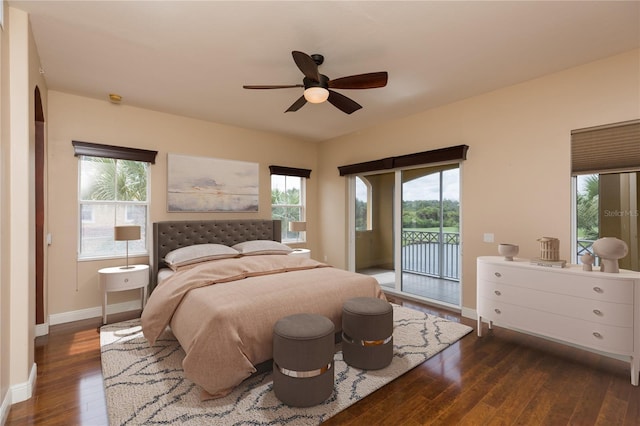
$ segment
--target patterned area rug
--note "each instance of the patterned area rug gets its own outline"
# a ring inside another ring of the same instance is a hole
[[[230,394],[220,399],[200,402],[200,389],[184,377],[181,365],[184,352],[168,329],[152,348],[142,336],[139,319],[102,326],[101,333],[102,368],[110,425],[142,425],[161,424],[192,425],[213,424],[238,425],[318,425],[438,353],[470,332],[471,327],[394,304],[394,356],[391,364],[384,369],[367,371],[350,367],[343,361],[341,351],[335,354],[335,391],[323,404],[308,408],[296,408],[285,405],[276,398],[272,390],[272,377],[269,371],[246,380]]]

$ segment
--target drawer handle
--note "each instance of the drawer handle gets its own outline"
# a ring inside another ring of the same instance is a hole
[[[597,287],[593,287],[593,290],[598,293],[603,293],[603,292],[602,288],[595,286]]]
[[[494,291],[495,295],[500,296],[501,294],[501,292],[497,290]]]
[[[599,309],[594,309],[593,312],[596,315],[601,316],[603,315],[602,311],[598,310]]]
[[[496,308],[495,310],[494,308],[495,313],[497,314],[501,314],[501,310]]]
[[[128,277],[127,279],[126,277],[124,280],[125,283],[128,283],[129,281]]]
[[[499,278],[502,276],[499,272],[495,272],[494,275]]]
[[[604,336],[600,335],[602,334],[598,332],[594,332],[592,333],[594,337],[601,339]]]

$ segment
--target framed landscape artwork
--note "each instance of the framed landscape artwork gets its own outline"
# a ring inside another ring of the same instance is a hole
[[[168,154],[167,206],[168,212],[257,212],[259,203],[259,164],[255,163],[175,154]]]

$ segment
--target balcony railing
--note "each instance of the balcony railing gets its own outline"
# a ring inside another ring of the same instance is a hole
[[[577,242],[577,258],[579,259],[581,255],[588,254],[594,255],[593,251],[592,246],[595,240],[582,240],[578,239]]]
[[[440,232],[425,231],[403,230],[402,235],[402,267],[404,272],[408,272],[459,281],[459,232],[442,232],[442,243],[440,239]],[[578,239],[577,244],[577,259],[580,264],[580,256],[588,253],[594,255],[592,247],[594,240]],[[596,265],[599,263],[596,257]]]
[[[595,240],[577,239],[577,259],[572,259],[572,263],[575,262],[581,264],[580,257],[585,254],[590,254],[595,257],[595,261],[594,265],[597,266],[599,265],[599,258],[594,254],[592,246]]]
[[[443,233],[428,231],[402,230],[402,267],[404,272],[408,272],[459,281],[459,233],[455,232],[445,232]],[[442,234],[442,240],[439,239]]]

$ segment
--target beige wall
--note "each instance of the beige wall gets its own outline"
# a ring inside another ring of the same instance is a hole
[[[0,315],[2,322],[0,329],[0,396],[3,402],[15,403],[31,397],[35,377],[34,351],[35,301],[35,218],[34,187],[35,177],[34,150],[35,134],[34,91],[36,86],[40,87],[46,112],[46,86],[40,71],[39,56],[32,36],[27,14],[17,9],[5,8],[5,25],[2,33],[1,78],[2,101],[1,106],[1,144],[0,197],[2,201],[0,225],[1,229],[0,258],[0,291],[2,296],[0,304]]]
[[[9,239],[8,249],[10,297],[10,349],[9,360],[10,366],[9,379],[12,386],[19,383],[27,383],[33,362],[33,326],[36,317],[30,316],[32,305],[31,301],[33,277],[30,265],[33,254],[31,239],[32,233],[30,226],[33,215],[31,200],[32,190],[29,185],[33,180],[30,172],[31,166],[32,142],[29,121],[29,47],[28,16],[23,12],[10,8],[10,77],[10,109],[9,188],[9,228],[5,234]]]
[[[271,218],[270,177],[268,166],[272,164],[311,169],[313,173],[307,183],[308,228],[307,237],[310,241],[317,240],[316,200],[317,184],[316,144],[302,143],[290,138],[262,132],[246,130],[127,106],[125,93],[123,105],[116,105],[103,101],[49,91],[49,156],[48,221],[53,243],[49,248],[48,291],[49,314],[54,315],[98,307],[101,303],[98,270],[103,267],[123,264],[123,259],[77,262],[75,254],[77,250],[77,181],[78,161],[74,154],[72,140],[157,150],[156,164],[151,166],[151,222],[163,220],[249,218]],[[260,204],[258,213],[225,214],[219,213],[166,213],[166,166],[168,153],[174,153],[260,163]],[[138,292],[110,294],[109,303],[118,303],[138,297]],[[132,261],[146,262],[147,258],[137,258]],[[307,246],[315,252],[316,248],[312,243]]]
[[[461,232],[463,248],[462,283],[463,287],[462,304],[466,312],[475,310],[475,260],[479,255],[497,255],[497,242],[519,243],[521,257],[536,257],[539,249],[536,239],[542,236],[554,236],[560,238],[562,258],[570,259],[571,192],[570,177],[570,130],[578,128],[640,118],[640,51],[636,50],[468,99],[322,143],[319,152],[320,181],[319,206],[321,252],[317,256],[327,256],[328,262],[346,268],[348,242],[346,238],[346,178],[339,177],[338,166],[461,144],[469,144],[468,158],[461,167]],[[483,243],[483,233],[495,233],[495,243]]]
[[[10,365],[9,360],[10,351],[9,347],[10,325],[10,298],[8,247],[9,241],[6,231],[10,227],[8,210],[9,202],[9,193],[8,189],[9,179],[9,144],[10,140],[9,129],[9,121],[10,117],[9,110],[9,33],[8,7],[5,2],[1,2],[0,7],[4,7],[5,20],[3,29],[0,33],[0,344],[0,404],[7,400],[10,383],[9,378]]]

